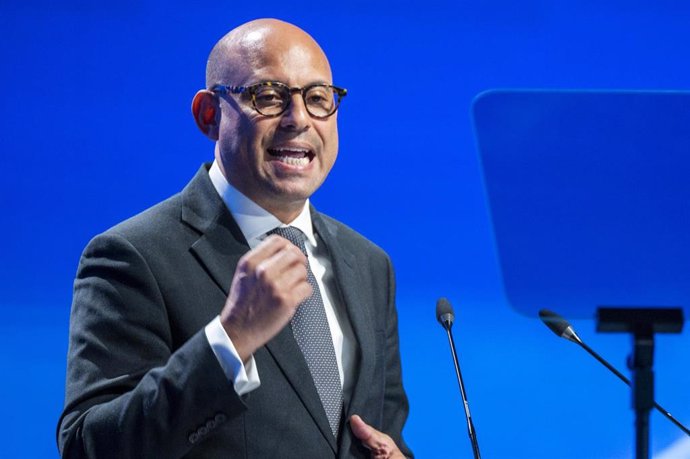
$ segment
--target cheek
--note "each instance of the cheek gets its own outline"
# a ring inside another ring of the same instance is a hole
[[[225,106],[222,112],[221,129],[224,139],[227,144],[233,144],[238,145],[251,143],[256,136],[256,132],[259,127],[255,116],[255,112],[248,112],[238,107],[229,107]]]
[[[337,124],[333,129],[332,135],[331,135],[328,147],[330,152],[330,166],[332,167],[336,160],[338,154],[339,142]]]
[[[334,118],[333,122],[326,126],[325,125],[321,135],[324,146],[324,151],[327,162],[331,165],[334,163],[338,153],[338,132],[337,125]]]
[[[337,124],[334,124],[332,131],[331,140],[335,145],[337,151],[338,142],[339,138],[338,137],[338,131]]]
[[[269,145],[274,135],[276,128],[276,122],[277,118],[254,119],[245,117],[240,127],[237,135],[243,137],[243,144],[247,145],[247,148],[253,152],[260,153]]]

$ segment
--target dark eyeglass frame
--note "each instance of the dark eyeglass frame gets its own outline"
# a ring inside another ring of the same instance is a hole
[[[281,111],[275,114],[269,114],[263,113],[256,103],[256,94],[258,89],[265,86],[281,88],[289,93],[291,96],[296,93],[300,93],[306,109],[310,116],[319,119],[325,119],[333,115],[337,110],[343,97],[347,96],[347,89],[327,84],[313,84],[303,87],[291,87],[281,82],[275,81],[263,81],[247,86],[221,85],[215,85],[209,90],[219,94],[246,94],[251,95],[252,105],[255,111],[264,116],[269,117],[276,117],[282,115],[289,107],[292,102],[292,97],[288,98]],[[312,113],[307,102],[306,97],[307,92],[316,87],[321,87],[326,88],[334,93],[337,97],[334,101],[332,110],[327,115],[316,115]]]

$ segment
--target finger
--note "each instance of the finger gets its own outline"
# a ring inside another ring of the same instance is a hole
[[[308,298],[313,294],[313,288],[308,282],[304,282],[297,285],[292,289],[294,301],[296,305],[295,310],[296,312],[297,307]]]
[[[297,247],[288,242],[288,245],[260,263],[250,275],[255,276],[258,287],[275,306],[279,305],[290,308],[294,312],[299,304],[311,295],[312,288],[308,281],[306,257]]]
[[[283,278],[292,282],[296,282],[307,279],[307,260],[303,253],[296,247],[291,244],[283,248],[264,260],[261,260],[255,268],[255,272],[258,277],[264,280],[275,280]]]
[[[353,415],[350,419],[350,425],[354,434],[371,453],[371,457],[375,459],[391,459],[395,457],[404,457],[392,439],[387,435],[377,430],[370,426],[357,415]]]
[[[268,259],[286,249],[291,250],[293,247],[299,251],[291,242],[277,235],[270,235],[254,248],[245,254],[240,261],[240,263],[246,266],[251,271],[261,262]]]
[[[289,244],[293,245],[286,239],[277,235],[269,235],[258,244],[252,251],[254,253],[259,257],[263,259],[268,257],[272,255],[282,249]]]
[[[354,434],[358,439],[362,441],[365,446],[370,439],[373,433],[374,429],[363,421],[360,416],[356,415],[352,415],[350,418],[350,426]]]
[[[281,269],[280,266],[274,267],[263,273],[267,276],[274,276],[270,281],[275,294],[292,299],[290,302],[296,307],[312,294],[312,287],[308,280],[307,270],[306,265],[298,261],[296,264],[292,264]]]

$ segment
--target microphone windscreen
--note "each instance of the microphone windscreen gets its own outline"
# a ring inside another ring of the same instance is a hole
[[[561,337],[565,337],[566,331],[570,326],[570,324],[564,318],[557,314],[549,310],[543,309],[539,311],[539,316],[546,326],[554,332],[557,336]]]
[[[451,325],[454,321],[454,314],[452,306],[446,298],[442,297],[437,301],[436,310],[436,315],[437,319],[441,325],[446,326],[445,322],[448,321]]]

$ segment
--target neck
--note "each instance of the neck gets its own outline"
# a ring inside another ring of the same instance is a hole
[[[220,170],[226,181],[238,191],[259,206],[277,218],[281,223],[288,224],[295,220],[303,210],[307,200],[302,198],[294,199],[290,199],[286,196],[278,195],[274,197],[254,196],[246,190],[244,188],[241,183],[236,183],[226,171],[222,162],[217,153],[216,158],[216,162]]]
[[[302,201],[300,204],[296,203],[294,205],[282,206],[275,206],[265,205],[260,202],[256,203],[273,215],[284,224],[288,224],[294,221],[299,215],[302,211],[304,207],[306,201]]]

